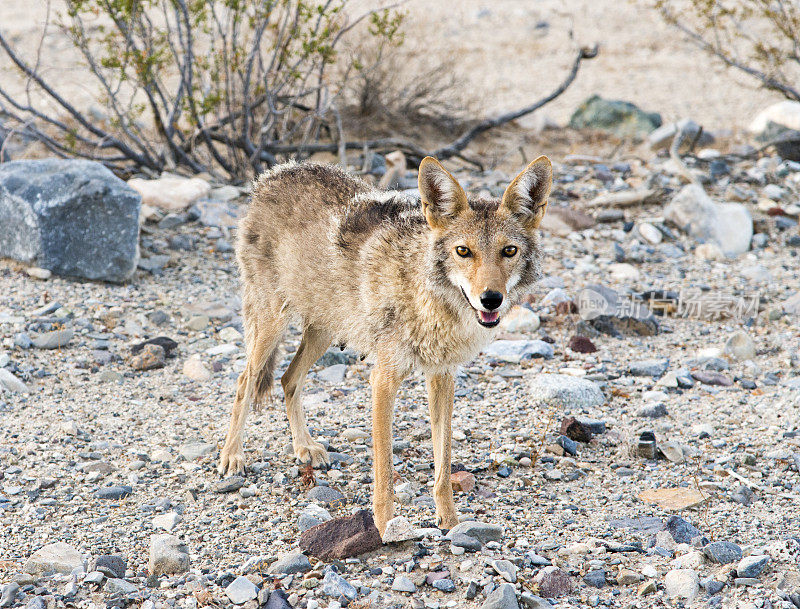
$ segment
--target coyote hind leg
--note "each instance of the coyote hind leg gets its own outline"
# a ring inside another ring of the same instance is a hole
[[[248,411],[253,404],[261,405],[271,390],[278,351],[278,344],[285,329],[285,322],[277,317],[255,319],[245,310],[245,323],[247,327],[247,363],[245,369],[238,378],[236,395],[232,409],[229,428],[224,446],[220,454],[219,472],[223,475],[230,475],[244,472],[243,430]]]
[[[331,336],[326,332],[308,325],[304,330],[300,345],[291,362],[281,379],[286,401],[287,414],[292,436],[294,454],[298,460],[305,463],[309,462],[315,467],[329,463],[328,454],[321,444],[313,440],[308,430],[301,398],[302,387],[309,369],[326,350],[331,345]]]

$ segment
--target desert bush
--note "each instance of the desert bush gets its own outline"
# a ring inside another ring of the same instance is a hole
[[[727,64],[757,79],[763,87],[780,93],[790,100],[800,101],[800,4],[795,0],[656,0],[655,5],[665,19],[689,36],[692,41]]]
[[[430,127],[435,133],[450,134],[465,126],[477,113],[478,100],[473,92],[468,92],[458,78],[455,59],[450,57],[431,57],[405,43],[402,35],[390,40],[384,37],[369,36],[348,45],[346,52],[350,59],[346,64],[348,72],[342,79],[344,86],[343,105],[346,116],[362,125],[362,130],[372,135],[394,133],[405,135],[418,135],[421,127]]]
[[[66,9],[55,18],[58,26],[81,53],[85,78],[98,86],[98,104],[107,110],[106,120],[96,120],[57,92],[57,86],[38,71],[38,58],[26,60],[14,49],[0,28],[0,48],[38,92],[51,101],[46,110],[31,103],[30,96],[14,96],[0,84],[0,108],[22,132],[42,142],[56,154],[96,159],[120,171],[127,166],[154,173],[179,167],[192,172],[204,171],[235,179],[248,177],[288,156],[302,154],[305,147],[324,138],[332,141],[341,136],[339,107],[342,84],[332,73],[342,42],[359,26],[376,45],[400,44],[403,14],[392,8],[375,9],[356,16],[349,13],[347,0],[65,0]]]

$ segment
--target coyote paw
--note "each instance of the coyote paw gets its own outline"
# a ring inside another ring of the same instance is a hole
[[[438,528],[449,530],[455,527],[459,523],[456,512],[452,512],[448,514],[437,514],[436,519],[436,523]]]
[[[330,462],[328,454],[323,445],[310,439],[308,442],[301,444],[295,444],[294,449],[295,458],[302,463],[311,463],[312,467],[317,467],[329,464]]]
[[[230,447],[227,445],[221,450],[220,457],[220,461],[218,469],[220,475],[234,475],[244,473],[245,465],[245,460],[242,445]]]

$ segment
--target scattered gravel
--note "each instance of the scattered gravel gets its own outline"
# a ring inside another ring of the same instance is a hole
[[[749,162],[728,158],[729,174],[704,185],[717,201],[741,197],[764,239],[739,258],[718,258],[675,225],[661,223],[662,204],[588,210],[605,221],[562,237],[543,235],[545,278],[501,330],[498,343],[458,370],[453,425],[453,480],[461,523],[446,533],[435,528],[433,460],[424,376],[412,375],[402,386],[395,405],[396,518],[382,541],[367,516],[372,493],[369,362],[333,347],[311,371],[303,396],[313,437],[328,447],[332,467],[311,472],[293,460],[280,383],[275,384],[275,403],[249,417],[245,441],[246,475],[220,479],[215,468],[245,352],[233,254],[218,242],[233,243],[235,231],[217,219],[240,213],[242,199],[225,202],[225,214],[205,205],[205,224],[182,210],[150,216],[140,237],[144,262],[128,284],[83,283],[55,276],[36,280],[15,263],[0,261],[0,528],[3,532],[0,607],[107,606],[175,607],[228,606],[310,609],[350,606],[488,609],[601,606],[646,608],[694,602],[709,606],[790,609],[800,592],[796,508],[800,492],[800,370],[796,259],[787,243],[798,231],[794,216],[766,214],[758,205],[767,184],[781,185],[787,196],[775,205],[798,200],[800,167],[769,157]],[[760,309],[749,318],[704,320],[691,316],[603,315],[589,320],[577,312],[582,288],[601,285],[604,302],[656,290],[696,289],[705,295],[760,291]],[[676,193],[682,185],[663,160],[557,163],[552,205],[575,204],[649,180]],[[499,171],[457,175],[474,191],[500,192],[510,176]],[[280,377],[300,343],[299,329],[291,325],[276,373]],[[639,451],[641,432],[652,432],[654,449],[647,458]]]

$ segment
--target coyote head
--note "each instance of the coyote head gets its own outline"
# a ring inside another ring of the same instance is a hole
[[[537,229],[544,215],[552,182],[552,167],[548,157],[540,156],[513,180],[499,200],[468,197],[452,175],[433,157],[424,158],[419,169],[419,187],[424,215],[432,232],[431,247],[434,287],[447,293],[451,301],[473,310],[479,324],[493,328],[512,304],[517,301],[538,278],[541,271],[541,254]]]

